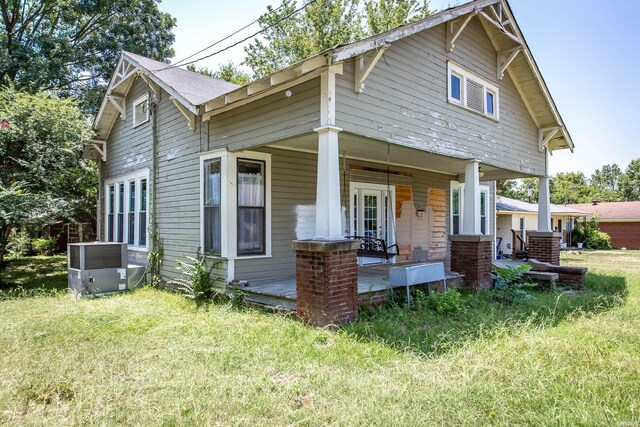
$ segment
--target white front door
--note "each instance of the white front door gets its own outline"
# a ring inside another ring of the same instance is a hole
[[[395,244],[395,220],[394,216],[395,208],[395,190],[393,186],[389,187],[377,184],[357,183],[351,183],[350,201],[350,234],[352,235],[382,239],[386,241],[387,246]],[[386,262],[385,258],[359,257],[358,261],[360,265],[364,264]]]

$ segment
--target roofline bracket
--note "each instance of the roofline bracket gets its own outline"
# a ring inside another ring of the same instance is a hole
[[[113,104],[120,114],[120,116],[122,120],[126,120],[126,102],[124,97],[116,95],[110,94],[106,96],[109,101]]]
[[[186,108],[176,99],[173,97],[169,98],[172,102],[181,113],[187,120],[188,122],[188,126],[191,131],[195,131],[195,126],[196,116],[192,113]]]
[[[475,10],[467,16],[459,27],[455,30],[455,24],[464,18],[462,18],[452,21],[447,21],[446,37],[446,46],[447,52],[452,52],[455,46],[455,42],[465,28],[473,17],[477,15],[481,11]]]
[[[504,77],[504,73],[509,66],[515,59],[519,53],[523,52],[523,46],[516,46],[516,47],[502,51],[497,53],[497,79],[501,81]],[[507,57],[505,60],[505,55]]]
[[[509,38],[518,44],[518,46],[523,46],[524,42],[517,32],[513,30],[513,24],[511,20],[507,14],[503,13],[502,5],[500,2],[498,11],[491,7],[489,10],[491,10],[494,16],[494,17],[489,16],[483,9],[478,12],[480,17],[486,22],[492,25],[498,29],[501,33]],[[511,29],[506,28],[509,26]],[[497,20],[493,18],[497,18]]]
[[[93,140],[90,140],[91,144],[100,155],[101,159],[106,162],[107,158],[107,142],[104,140],[91,139]]]
[[[364,83],[368,76],[384,53],[390,46],[390,44],[386,44],[373,51],[356,57],[355,62],[355,74],[354,89],[356,93],[364,93]]]
[[[562,126],[556,126],[552,127],[543,128],[539,129],[539,151],[542,152],[546,149],[549,142],[558,132],[562,130]]]
[[[144,73],[139,71],[139,75],[145,82],[153,92],[154,93],[154,97],[156,101],[160,101],[161,91],[161,90],[158,84],[157,84],[153,81]]]

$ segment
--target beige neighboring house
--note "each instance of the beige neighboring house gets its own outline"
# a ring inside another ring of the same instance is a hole
[[[496,196],[496,243],[497,253],[511,254],[514,248],[521,250],[521,242],[526,242],[527,231],[537,230],[538,222],[538,204],[526,202],[501,196]],[[552,230],[562,233],[561,243],[571,247],[570,239],[573,222],[576,218],[583,217],[591,212],[567,206],[551,204],[551,219],[550,226]],[[515,237],[519,236],[522,240]]]
[[[346,300],[317,297],[329,305],[317,310],[336,322],[333,310],[347,310],[347,319],[357,311],[353,280],[365,294],[370,289],[360,281],[363,266],[373,259],[379,263],[441,262],[451,271],[464,274],[465,285],[476,288],[489,286],[495,227],[495,180],[536,176],[541,190],[541,218],[549,217],[548,161],[551,151],[574,148],[572,140],[506,0],[477,0],[441,11],[424,19],[349,44],[337,46],[240,87],[123,51],[94,124],[98,134],[85,154],[100,161],[100,185],[98,225],[100,240],[128,242],[130,259],[143,261],[154,244],[163,244],[162,276],[168,279],[178,276],[176,261],[195,254],[198,247],[209,256],[226,282],[260,285],[292,300],[301,311],[313,295],[329,292]],[[372,239],[396,246],[387,260],[379,256],[383,251],[371,244],[363,250],[358,244]],[[543,238],[552,234],[547,219],[537,224]],[[307,293],[310,277],[325,285]],[[348,290],[331,291],[333,286],[348,286]],[[310,260],[326,269],[305,266]]]

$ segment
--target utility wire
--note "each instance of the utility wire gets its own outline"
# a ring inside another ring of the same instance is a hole
[[[305,9],[312,4],[317,2],[319,0],[312,0],[307,3],[299,8],[295,10],[286,16],[281,18],[272,24],[249,36],[235,43],[210,54],[204,56],[200,58],[187,62],[183,63],[179,65],[175,64],[171,64],[164,68],[153,70],[153,72],[158,72],[175,68],[182,66],[189,65],[198,62],[216,55],[232,48],[272,28],[282,22],[286,20],[297,13]]]
[[[190,55],[170,65],[176,66],[180,66],[181,63],[209,49],[215,46],[239,33],[255,24],[255,23],[259,22],[260,18],[257,19],[248,24],[236,31],[225,37]],[[276,12],[282,8],[286,5],[284,3],[277,8],[272,11]]]

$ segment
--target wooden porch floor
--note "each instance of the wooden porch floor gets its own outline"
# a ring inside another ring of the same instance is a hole
[[[295,277],[289,276],[280,278],[258,281],[253,281],[249,285],[238,288],[244,292],[248,301],[271,306],[281,307],[287,309],[295,310],[296,292],[296,282]],[[387,290],[393,288],[403,286],[391,286],[389,279],[389,268],[400,265],[410,265],[416,263],[388,264],[384,263],[382,264],[372,264],[358,267],[358,295],[364,295]],[[447,279],[453,279],[459,277],[458,273],[452,272],[447,272]]]

